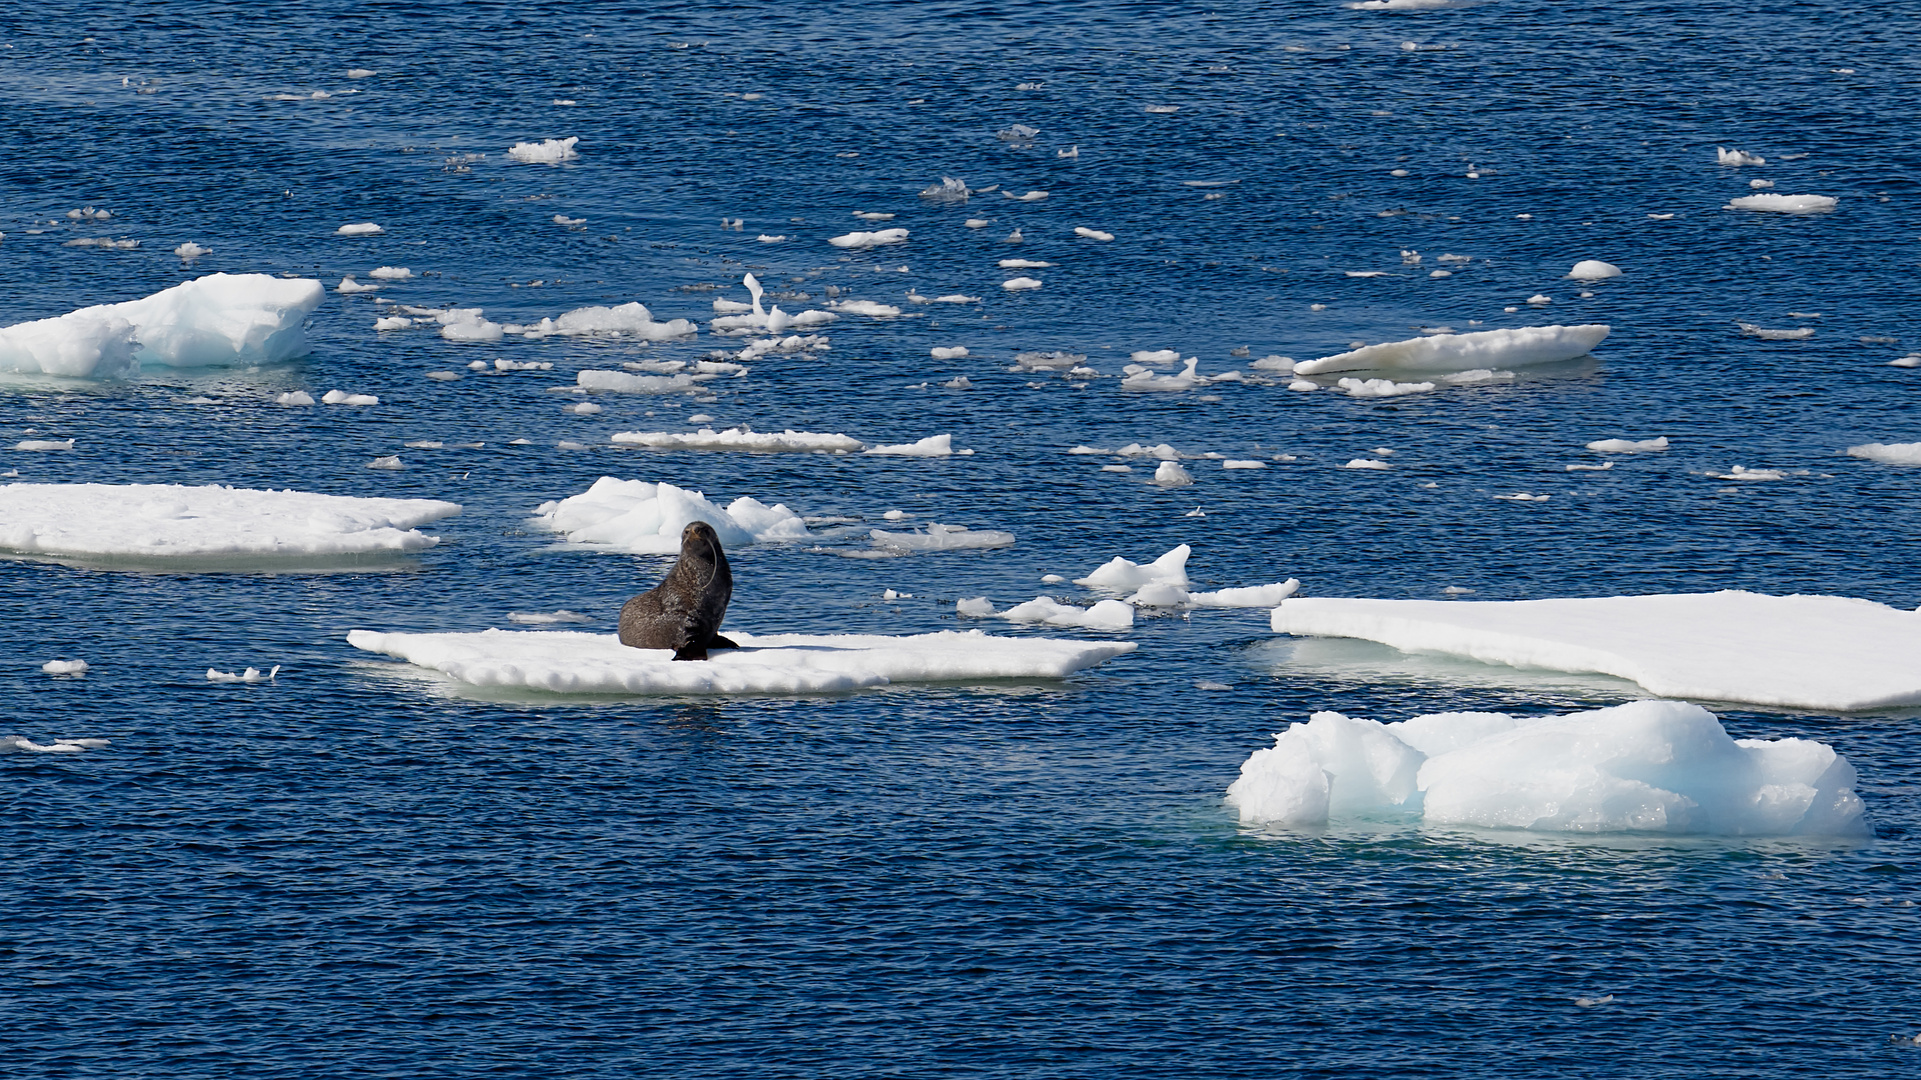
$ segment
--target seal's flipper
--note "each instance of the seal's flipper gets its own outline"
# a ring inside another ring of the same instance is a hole
[[[737,649],[741,647],[738,644],[727,638],[716,633],[708,642],[706,648],[709,649]]]
[[[689,660],[705,660],[709,659],[706,646],[690,646],[679,650],[673,656],[674,661]]]

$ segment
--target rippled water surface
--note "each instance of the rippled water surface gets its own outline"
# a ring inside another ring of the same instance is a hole
[[[1250,752],[1320,708],[1390,721],[1448,709],[1566,712],[1636,696],[1610,679],[1506,675],[1368,649],[1277,642],[1261,609],[1140,619],[1137,652],[1070,679],[794,698],[619,700],[481,694],[347,647],[347,630],[480,630],[516,611],[586,611],[602,631],[663,560],[554,550],[529,513],[608,474],[784,502],[802,514],[1011,529],[1013,548],[866,561],[784,544],[738,549],[730,629],[910,633],[954,627],[957,598],[1089,597],[1039,580],[1190,543],[1197,588],[1301,579],[1311,595],[1497,599],[1738,588],[1921,603],[1916,472],[1847,457],[1851,444],[1921,441],[1904,354],[1921,349],[1914,11],[1829,4],[1495,3],[1421,11],[1096,4],[743,5],[590,11],[567,5],[70,5],[0,15],[0,325],[136,297],[214,270],[339,278],[395,264],[422,276],[321,305],[306,360],[262,369],[0,382],[0,442],[74,437],[72,452],[0,452],[21,480],[216,483],[460,501],[438,547],[379,572],[175,574],[0,561],[0,734],[113,740],[103,750],[4,756],[0,1040],[12,1076],[223,1076],[1899,1076],[1921,1059],[1888,1038],[1921,1030],[1914,717],[1719,710],[1736,737],[1816,737],[1854,762],[1874,837],[1862,843],[1564,838],[1356,822],[1306,834],[1244,830],[1220,796]],[[697,397],[597,395],[598,416],[562,412],[578,369],[701,356],[739,340],[447,342],[424,330],[375,334],[372,296],[520,322],[632,299],[702,324],[749,270],[798,310],[842,294],[903,306],[911,318],[842,317],[817,359],[769,357]],[[1248,364],[1418,335],[1558,322],[1614,326],[1592,361],[1511,381],[1381,400],[1289,391]],[[945,431],[975,455],[934,460],[642,451],[609,445],[616,430],[687,430],[690,416],[898,443]],[[1068,448],[1140,442],[1270,461],[1263,471],[1189,460],[1195,484],[1167,490]],[[1162,395],[1117,389],[1130,351],[1168,348],[1251,379]],[[1841,200],[1835,213],[1797,217],[1721,210],[1755,178]],[[1582,473],[1589,439],[1661,435],[1674,449]],[[911,240],[853,256],[826,244],[882,212]],[[1018,351],[1084,352],[1101,379],[1009,370]],[[551,167],[508,160],[514,142],[579,136],[579,159]],[[377,393],[378,407],[282,408],[273,397],[289,389]],[[920,199],[944,175],[1048,198]],[[552,361],[554,370],[427,380],[493,358]],[[1046,260],[1041,290],[1006,293],[1000,258]],[[265,685],[210,685],[204,672],[283,665]],[[1588,257],[1625,274],[1587,287],[1561,276]],[[1736,323],[1817,329],[1799,342],[1743,337]],[[92,661],[83,680],[39,673],[56,655]],[[1785,470],[1779,482],[1719,481],[1734,465]],[[1717,145],[1766,156],[1767,166],[1719,167]],[[981,296],[978,304],[913,305],[907,292]],[[141,242],[132,250],[64,246],[95,235]],[[1391,448],[1389,471],[1336,466]],[[170,252],[190,239],[212,250],[188,268]],[[383,236],[337,238],[339,224],[372,220]]]

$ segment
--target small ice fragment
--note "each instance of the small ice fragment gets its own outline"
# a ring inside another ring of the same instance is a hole
[[[431,371],[424,374],[424,377],[431,380],[447,382],[457,381],[462,377],[455,372],[449,371]]]
[[[1001,613],[1001,617],[1011,621],[1066,626],[1077,626],[1095,630],[1116,631],[1132,628],[1134,620],[1134,608],[1121,600],[1113,599],[1103,600],[1086,609],[1058,603],[1047,597],[1042,596]]]
[[[570,218],[563,214],[556,213],[551,219],[554,224],[570,227],[583,225],[587,222],[585,218]]]
[[[1769,193],[1763,193],[1733,199],[1722,208],[1794,214],[1822,213],[1834,210],[1839,203],[1835,197],[1809,194],[1788,195]]]
[[[509,157],[519,162],[553,164],[578,158],[578,152],[574,149],[579,140],[577,136],[564,139],[546,139],[538,143],[526,142],[514,144],[507,152]]]
[[[375,331],[384,331],[409,328],[413,326],[413,319],[403,316],[378,317],[374,324]]]
[[[74,448],[75,440],[70,438],[63,440],[39,439],[23,440],[15,444],[14,449],[18,451],[51,451],[70,450]]]
[[[377,224],[370,222],[351,224],[345,224],[337,228],[335,235],[342,236],[357,236],[378,235],[384,233],[384,229]]]
[[[1187,486],[1193,483],[1193,477],[1179,462],[1170,460],[1159,463],[1152,481],[1163,487]]]
[[[351,394],[341,390],[335,389],[327,392],[322,396],[321,401],[327,404],[343,404],[355,406],[367,406],[379,404],[379,399],[376,395],[362,394]]]
[[[1772,481],[1785,479],[1787,474],[1783,469],[1749,469],[1739,464],[1732,466],[1731,472],[1719,474],[1708,473],[1709,478],[1736,481]]]
[[[1644,453],[1665,451],[1669,445],[1668,439],[1663,436],[1652,439],[1637,441],[1617,438],[1598,440],[1585,444],[1585,449],[1605,453]]]
[[[1476,590],[1470,588],[1450,585],[1443,588],[1441,592],[1448,595],[1462,595],[1473,594]]]
[[[1041,579],[1043,583],[1054,584],[1062,583],[1066,580],[1062,575],[1054,574],[1049,574],[1043,575]]]
[[[219,683],[236,683],[253,684],[272,681],[277,675],[281,665],[276,665],[267,673],[263,674],[256,668],[250,666],[245,668],[243,673],[237,674],[219,671],[213,668],[207,670],[206,676],[209,681]]]
[[[1021,228],[1017,227],[1004,238],[1004,242],[1009,243],[1021,243],[1024,239]]]
[[[1812,337],[1816,332],[1815,327],[1803,327],[1791,329],[1771,329],[1744,322],[1736,322],[1743,335],[1756,337],[1765,340],[1802,340]]]
[[[1075,235],[1086,238],[1104,242],[1114,240],[1114,234],[1100,230],[1082,226],[1077,226],[1074,230]]]
[[[1003,141],[1016,142],[1030,141],[1040,133],[1040,129],[1027,125],[1015,123],[1008,128],[997,131],[997,137]]]
[[[1038,289],[1042,287],[1043,283],[1035,278],[1021,276],[1003,282],[1002,288],[1009,291],[1021,291]]]
[[[337,286],[335,291],[345,294],[353,294],[377,291],[382,287],[374,284],[364,284],[357,282],[351,275],[343,278]]]
[[[1736,167],[1751,165],[1761,165],[1766,163],[1766,159],[1760,156],[1748,154],[1738,149],[1731,149],[1723,147],[1717,147],[1717,164]]]
[[[212,249],[199,245],[191,240],[177,246],[173,253],[182,259],[191,260],[211,253]]]
[[[579,415],[592,415],[601,413],[604,408],[598,404],[591,402],[581,402],[563,406],[563,411]]]
[[[302,389],[282,393],[275,398],[275,403],[284,406],[310,406],[315,404],[315,399]]]
[[[970,229],[977,229],[985,227],[993,222],[989,219],[970,218],[963,222],[964,226]]]
[[[1264,469],[1268,467],[1265,462],[1254,459],[1224,459],[1223,464],[1223,469],[1232,470],[1255,469]]]
[[[1337,386],[1351,397],[1362,398],[1391,397],[1433,391],[1437,384],[1432,382],[1397,382],[1386,378],[1366,379],[1343,377],[1338,380]]]
[[[1564,466],[1564,471],[1604,471],[1611,470],[1615,465],[1615,461],[1610,460],[1600,464],[1571,463]]]
[[[84,660],[53,660],[42,664],[41,669],[44,673],[52,675],[82,675],[91,669],[88,662]]]
[[[973,385],[967,377],[962,375],[941,384],[944,388],[958,390],[962,390],[971,389]]]
[[[1320,385],[1310,380],[1297,378],[1287,384],[1287,390],[1298,392],[1312,392],[1319,389]]]
[[[1178,112],[1181,106],[1177,105],[1158,104],[1144,106],[1144,111],[1151,114],[1172,114]]]
[[[1544,294],[1536,294],[1529,297],[1526,302],[1530,305],[1537,306],[1543,306],[1552,302],[1552,298]]]
[[[1340,467],[1346,469],[1385,470],[1390,468],[1389,462],[1377,459],[1357,458],[1350,460]]]
[[[1508,501],[1531,502],[1548,501],[1551,496],[1543,494],[1534,494],[1523,492],[1497,495],[1492,497],[1497,500]]]
[[[1759,190],[1770,189],[1774,187],[1774,181],[1762,179],[1750,179],[1749,184],[1751,189]]]
[[[368,78],[375,76],[377,72],[371,69],[361,68],[351,68],[346,73],[347,78],[356,80]]]
[[[958,615],[969,617],[985,617],[992,616],[997,613],[992,603],[984,596],[959,600],[956,605],[956,611]]]
[[[1132,471],[1132,467],[1124,464],[1106,464],[1101,467],[1102,471],[1125,473]]]
[[[851,216],[870,222],[876,222],[893,220],[896,215],[891,213],[854,211]]]
[[[406,280],[415,276],[409,268],[404,267],[380,266],[371,271],[369,276],[377,279],[388,280]]]
[[[564,623],[588,623],[594,621],[591,617],[566,609],[562,609],[552,613],[537,613],[509,612],[508,620],[515,623],[534,625],[546,625]]]
[[[377,458],[367,464],[368,468],[387,470],[398,470],[404,467],[398,455],[390,455]]]
[[[1601,280],[1618,276],[1622,273],[1619,267],[1613,264],[1598,260],[1589,259],[1577,262],[1566,276],[1570,279],[1589,281]]]
[[[839,248],[853,250],[864,250],[874,247],[902,243],[908,239],[910,232],[907,228],[893,228],[875,231],[857,231],[830,238],[829,243]]]
[[[933,347],[930,351],[930,355],[937,360],[949,360],[969,357],[969,349],[963,345],[953,347]]]
[[[1612,993],[1601,997],[1589,997],[1585,996],[1574,999],[1574,1004],[1578,1007],[1586,1008],[1613,1003],[1616,999]]]

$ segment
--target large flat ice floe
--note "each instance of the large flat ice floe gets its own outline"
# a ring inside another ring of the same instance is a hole
[[[406,554],[435,546],[439,538],[418,532],[417,526],[460,513],[460,504],[424,499],[346,497],[287,490],[276,491],[226,487],[143,484],[87,484],[12,484],[0,488],[0,550],[45,557],[141,563],[232,560],[250,565],[321,558]]]
[[[616,635],[575,632],[489,630],[477,633],[381,633],[355,629],[347,638],[355,648],[390,655],[474,686],[511,688],[574,694],[773,694],[842,692],[897,683],[972,681],[1011,678],[1061,678],[1134,650],[1129,642],[1089,642],[1027,637],[994,637],[975,631],[900,636],[862,635],[747,634],[730,628],[725,632],[742,648],[714,651],[708,661],[673,661],[669,651],[633,649],[620,644]]]
[[[678,553],[682,529],[694,521],[705,521],[715,529],[725,549],[755,543],[806,539],[809,535],[802,519],[783,504],[768,505],[750,497],[739,497],[724,508],[706,498],[703,493],[667,484],[602,476],[584,493],[538,506],[534,525],[563,534],[569,542],[606,550],[648,554]]]
[[[1518,668],[1611,675],[1632,681],[1656,695],[1824,711],[1853,711],[1921,705],[1921,614],[1860,599],[1812,595],[1774,596],[1741,591],[1709,593],[1486,602],[1318,598],[1289,598],[1273,610],[1271,624],[1276,633],[1368,639],[1411,653],[1443,654]]]
[[[325,298],[324,286],[311,279],[284,279],[262,274],[213,274],[189,281],[138,300],[82,308],[57,317],[16,324],[0,330],[0,371],[103,378],[128,375],[144,364],[178,367],[218,366],[281,362],[307,353],[304,320]]]
[[[1851,765],[1826,744],[1804,739],[1735,740],[1711,713],[1695,704],[1655,700],[1554,717],[1517,717],[1496,713],[1442,713],[1389,724],[1323,711],[1275,736],[1275,746],[1252,753],[1227,795],[1244,822],[1315,826],[1341,817],[1416,817],[1426,824],[1576,833],[1711,834],[1741,836],[1865,836],[1868,832]]]
[[[1611,328],[1603,323],[1568,326],[1557,325],[1426,336],[1402,341],[1363,346],[1346,352],[1295,364],[1295,374],[1311,375],[1360,370],[1447,372],[1486,369],[1501,370],[1573,360],[1589,353],[1609,335]]]
[[[781,433],[757,432],[745,427],[729,428],[718,432],[710,427],[703,427],[693,432],[617,432],[611,436],[612,443],[644,446],[665,449],[688,449],[709,451],[848,453],[861,451],[866,444],[845,434],[797,431],[789,429]]]

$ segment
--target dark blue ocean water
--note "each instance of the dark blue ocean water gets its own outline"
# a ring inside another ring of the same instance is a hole
[[[1503,2],[1417,12],[1353,11],[1334,3],[675,6],[276,4],[37,5],[0,16],[0,325],[143,295],[213,270],[339,277],[397,264],[427,275],[373,295],[521,321],[626,300],[702,321],[749,269],[776,291],[901,302],[908,289],[985,298],[897,320],[842,318],[821,361],[769,358],[702,399],[601,395],[598,417],[561,412],[576,370],[739,345],[713,336],[648,346],[556,339],[459,346],[423,332],[375,335],[371,301],[329,293],[304,361],[266,369],[0,383],[0,441],[75,437],[71,453],[0,452],[22,480],[219,483],[458,500],[444,543],[393,572],[172,575],[0,562],[0,734],[113,740],[107,750],[0,756],[0,1072],[37,1077],[399,1076],[1901,1076],[1921,1060],[1888,1036],[1921,1030],[1918,717],[1720,710],[1734,735],[1829,741],[1856,765],[1874,839],[1860,844],[1565,838],[1357,825],[1295,835],[1243,830],[1220,796],[1250,751],[1319,708],[1388,720],[1448,709],[1567,710],[1626,701],[1630,685],[1402,665],[1385,649],[1290,651],[1258,611],[1141,619],[1136,653],[1069,680],[786,699],[588,700],[479,695],[348,648],[346,630],[480,630],[517,611],[613,612],[661,571],[660,559],[558,552],[523,524],[533,507],[615,474],[871,520],[884,510],[1018,534],[1012,549],[865,562],[784,546],[740,549],[729,628],[910,633],[952,627],[956,598],[1085,597],[1037,579],[1194,544],[1190,571],[1205,588],[1301,578],[1310,594],[1431,598],[1451,584],[1491,599],[1738,588],[1921,603],[1916,473],[1846,457],[1850,444],[1921,440],[1913,372],[1886,363],[1921,346],[1917,13],[1899,6]],[[1123,394],[1115,377],[1130,350],[1177,348],[1209,373],[1419,333],[1596,320],[1615,327],[1593,364],[1500,384],[1376,401],[1232,383],[1176,395]],[[948,431],[975,456],[930,460],[643,452],[606,445],[615,430],[682,430],[689,415],[897,442]],[[1244,473],[1190,461],[1197,483],[1168,491],[1066,449],[1138,442],[1295,461]],[[1720,210],[1755,178],[1841,200],[1835,213],[1801,218]],[[862,211],[893,213],[911,241],[852,257],[826,244]],[[1660,436],[1673,450],[1571,474],[1591,438]],[[1085,352],[1102,380],[1007,371],[1018,351]],[[377,408],[282,409],[274,393],[338,388],[379,394]],[[555,370],[434,383],[423,374],[496,358],[553,361]],[[577,136],[579,159],[553,168],[510,162],[513,142]],[[922,201],[943,174],[1049,198]],[[1053,261],[1038,292],[1004,293],[997,259]],[[284,665],[271,685],[209,685],[205,668]],[[1587,289],[1560,277],[1585,257],[1625,270]],[[1802,342],[1742,337],[1740,323],[1817,329]],[[1396,450],[1387,473],[1335,468],[1377,446]],[[1790,471],[1778,482],[1717,481],[1733,464]],[[41,675],[53,656],[89,658],[84,680]],[[1768,157],[1765,167],[1718,167],[1717,144]],[[132,251],[62,246],[92,235],[141,241]],[[404,450],[420,439],[486,443],[480,450]],[[170,251],[189,239],[212,249],[189,270]],[[385,235],[343,240],[334,228],[370,219]]]

